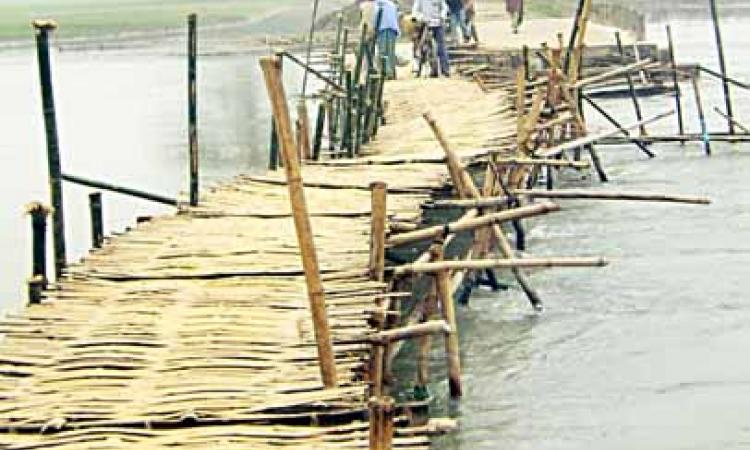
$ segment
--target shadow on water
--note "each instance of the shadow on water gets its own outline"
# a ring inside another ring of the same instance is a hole
[[[599,147],[612,182],[605,186],[567,173],[565,185],[604,189],[706,195],[715,201],[708,207],[618,202],[563,201],[563,211],[533,223],[530,236],[531,255],[603,255],[612,259],[612,265],[602,269],[543,270],[532,273],[532,281],[546,301],[547,311],[539,317],[529,316],[521,292],[476,292],[468,308],[459,308],[465,395],[456,405],[448,402],[442,347],[434,347],[432,375],[436,381],[431,387],[439,412],[459,417],[461,432],[439,439],[436,449],[579,449],[584,448],[629,449],[737,449],[750,447],[750,428],[745,416],[750,412],[750,367],[745,354],[750,337],[747,268],[750,263],[750,190],[746,175],[750,169],[750,150],[747,144],[714,144],[714,157],[704,157],[701,144],[653,146],[658,158],[647,161],[634,146]],[[717,67],[711,24],[691,19],[672,22],[680,60]],[[730,73],[739,79],[750,80],[750,67],[742,56],[750,37],[745,31],[747,19],[726,18],[723,23]],[[725,131],[727,125],[711,108],[723,105],[720,82],[703,79],[704,99],[711,129]],[[671,96],[643,99],[646,116],[674,107]],[[603,105],[627,123],[635,119],[630,103],[610,100]],[[736,117],[750,119],[749,93],[734,89]],[[684,85],[689,132],[698,128],[692,91]],[[669,119],[651,128],[654,134],[674,134],[676,119]],[[649,36],[663,44],[664,23],[649,23]],[[595,128],[604,126],[593,111],[586,111]]]

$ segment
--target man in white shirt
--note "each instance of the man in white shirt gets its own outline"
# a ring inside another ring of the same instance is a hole
[[[412,15],[423,22],[428,27],[434,38],[437,45],[437,50],[441,74],[447,77],[451,76],[445,38],[444,22],[447,17],[448,12],[448,8],[445,0],[415,0],[412,11]],[[432,76],[438,76],[434,72]]]

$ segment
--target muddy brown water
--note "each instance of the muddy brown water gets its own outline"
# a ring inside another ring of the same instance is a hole
[[[536,223],[529,235],[532,255],[603,255],[612,259],[612,266],[602,269],[546,270],[533,273],[532,279],[547,303],[544,315],[532,314],[517,289],[502,293],[476,291],[468,307],[459,308],[466,397],[458,404],[445,398],[444,366],[439,345],[433,351],[435,411],[459,418],[462,430],[435,443],[438,449],[580,449],[588,446],[611,449],[733,449],[750,448],[750,366],[746,356],[750,338],[750,305],[747,300],[750,257],[750,146],[715,144],[712,158],[705,158],[699,144],[654,146],[658,158],[648,161],[630,145],[601,149],[612,182],[605,186],[568,175],[566,186],[708,195],[715,201],[710,207],[603,202],[561,202],[565,210]],[[55,75],[64,170],[174,196],[186,187],[185,62],[176,47],[118,51],[54,53]],[[21,307],[24,280],[29,270],[29,224],[22,211],[26,201],[47,199],[45,154],[35,60],[32,48],[0,53],[0,249],[0,309]],[[200,60],[200,135],[204,183],[216,183],[240,172],[261,171],[266,161],[269,112],[255,57],[243,54],[206,57]],[[703,20],[682,20],[673,24],[681,61],[703,61],[715,67],[710,24]],[[73,259],[84,254],[89,243],[86,189],[65,185],[68,239]],[[120,231],[133,224],[136,216],[171,212],[169,208],[105,193],[106,231]],[[747,19],[735,18],[723,23],[732,75],[750,80],[750,67],[742,51],[748,47]],[[707,79],[704,84],[706,104],[721,105],[720,85]],[[737,117],[750,118],[750,103],[745,92],[735,90]],[[671,106],[670,98],[644,99],[644,109],[653,114]],[[604,105],[624,118],[633,116],[627,101],[609,101]],[[663,24],[650,24],[651,38],[663,43]],[[696,130],[693,103],[687,99],[690,128]],[[722,121],[710,111],[711,128],[722,128]],[[669,119],[658,127],[670,133],[675,125]],[[287,82],[295,84],[299,75],[291,73]]]

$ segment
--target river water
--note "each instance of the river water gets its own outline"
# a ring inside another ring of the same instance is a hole
[[[601,189],[706,195],[715,201],[709,207],[617,202],[560,201],[564,211],[538,220],[533,229],[529,252],[534,255],[605,255],[613,262],[605,269],[544,270],[531,276],[548,306],[544,315],[533,314],[518,289],[498,294],[481,291],[475,294],[469,307],[459,309],[465,394],[459,404],[446,399],[446,382],[436,382],[432,387],[438,409],[459,419],[461,431],[438,441],[437,449],[597,449],[750,449],[750,364],[746,355],[750,341],[750,305],[748,301],[750,254],[750,149],[747,145],[713,144],[714,156],[705,158],[700,144],[654,146],[658,158],[648,161],[634,146],[599,148],[612,181]],[[698,61],[717,68],[711,25],[704,20],[683,20],[672,22],[680,61]],[[742,54],[749,44],[748,19],[724,19],[723,28],[730,73],[741,79],[750,79],[750,66]],[[704,78],[704,99],[712,130],[726,128],[712,106],[724,107],[719,83]],[[745,92],[734,90],[737,117],[750,118],[750,106]],[[630,121],[633,115],[627,101],[609,101],[604,106]],[[665,110],[672,103],[663,97],[644,101],[649,115]],[[445,379],[442,348],[433,349],[433,370],[439,379]],[[692,92],[686,89],[690,129],[698,131]],[[664,42],[663,22],[649,25],[650,39]],[[654,128],[674,133],[675,120],[668,120]],[[568,180],[567,186],[591,186],[590,182]]]
[[[441,349],[436,345],[433,355],[434,393],[437,411],[460,418],[461,431],[437,441],[438,449],[579,449],[588,446],[610,449],[729,449],[750,448],[750,365],[746,356],[750,337],[750,306],[746,300],[750,259],[750,187],[745,180],[750,168],[750,150],[744,145],[714,144],[714,156],[706,158],[698,144],[654,146],[658,158],[648,161],[632,146],[599,148],[612,181],[601,188],[706,195],[715,200],[711,207],[578,201],[561,202],[565,210],[537,222],[530,235],[530,253],[537,255],[602,255],[611,258],[613,265],[602,269],[549,270],[533,273],[532,280],[546,301],[546,313],[534,315],[516,289],[498,294],[478,290],[467,307],[459,308],[465,395],[459,404],[446,399]],[[116,51],[54,52],[54,66],[64,170],[173,196],[186,187],[185,63],[179,42],[164,46]],[[22,207],[30,200],[46,200],[46,163],[34,52],[28,48],[0,53],[0,249],[0,309],[19,308],[23,301],[23,281],[29,272],[29,226]],[[200,132],[204,183],[213,183],[241,172],[262,170],[266,162],[269,111],[255,56],[237,54],[202,57],[199,64]],[[681,19],[673,23],[678,59],[716,66],[710,24],[704,20]],[[65,208],[72,259],[85,254],[89,243],[86,189],[65,185]],[[134,222],[136,216],[170,212],[168,208],[105,193],[106,231],[119,231]],[[728,18],[723,24],[731,74],[741,79],[750,79],[750,66],[741,51],[748,46],[747,18]],[[724,127],[711,106],[722,104],[719,84],[705,79],[704,94],[712,129]],[[661,97],[643,101],[648,114],[671,107],[671,100]],[[750,117],[750,106],[741,91],[735,91],[737,117]],[[632,114],[627,101],[611,101],[604,104],[622,118]],[[649,38],[663,43],[663,23],[649,25]],[[692,100],[686,102],[691,128],[697,129]],[[567,186],[600,186],[597,182],[569,179]],[[656,127],[671,133],[675,122],[669,119]],[[299,74],[289,73],[288,85],[294,85]]]

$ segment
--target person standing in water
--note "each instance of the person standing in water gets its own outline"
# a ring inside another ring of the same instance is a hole
[[[432,34],[436,43],[440,69],[440,72],[443,76],[450,77],[450,68],[445,39],[444,21],[447,17],[448,12],[448,8],[445,0],[415,0],[412,11],[412,16],[425,23],[429,30]],[[432,76],[438,76],[438,73],[432,73]]]
[[[506,0],[506,10],[509,14],[511,18],[511,26],[514,34],[518,34],[518,29],[522,23],[524,14],[524,0]]]
[[[392,0],[376,0],[375,3],[373,21],[380,26],[377,31],[377,36],[378,48],[380,56],[386,58],[386,77],[392,80],[396,78],[396,56],[395,51],[396,41],[400,33],[398,8]],[[378,15],[380,15],[380,20],[378,24]]]

